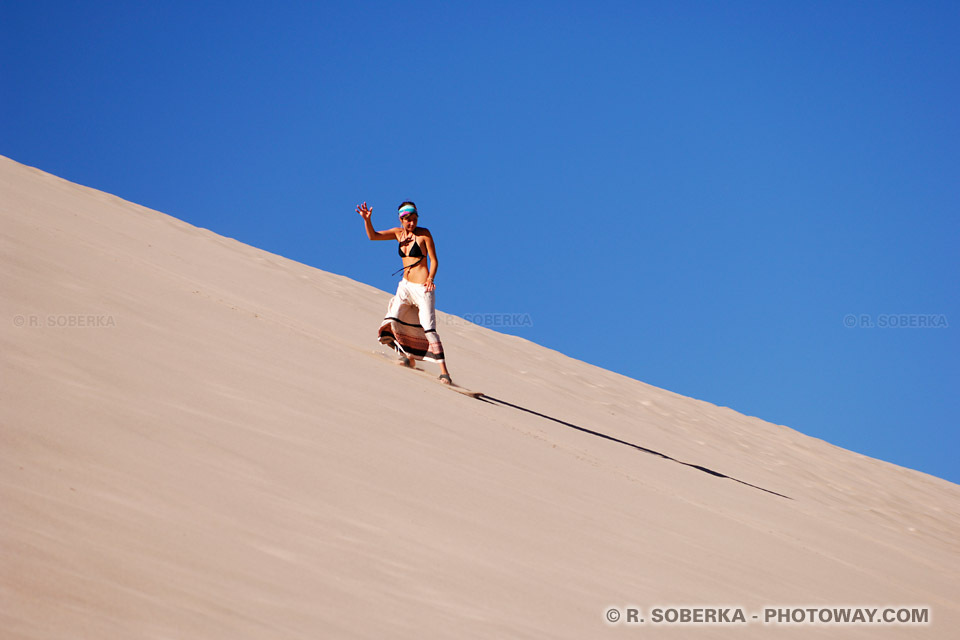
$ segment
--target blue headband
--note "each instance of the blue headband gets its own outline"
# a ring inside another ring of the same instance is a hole
[[[415,206],[410,204],[406,204],[399,208],[399,214],[401,218],[407,215],[412,213],[417,215],[417,210]]]

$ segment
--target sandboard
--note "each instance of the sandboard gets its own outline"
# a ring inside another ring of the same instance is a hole
[[[386,360],[401,368],[406,369],[428,378],[441,386],[461,394],[478,399],[485,395],[481,392],[472,390],[453,383],[448,384],[443,382],[433,375],[424,370],[417,367],[411,368],[403,364],[402,361],[395,357],[395,351],[390,354],[386,354],[381,351],[375,351],[373,352],[381,356]]]

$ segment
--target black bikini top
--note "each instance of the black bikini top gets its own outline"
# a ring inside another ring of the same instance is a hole
[[[412,248],[411,246],[408,254],[404,254],[402,249],[402,245],[398,245],[398,252],[401,257],[413,257],[422,258],[425,256],[417,243],[415,235],[412,241]]]
[[[406,275],[406,269],[411,269],[422,263],[425,257],[416,240],[416,236],[413,236],[412,243],[413,245],[410,249],[408,254],[403,254],[402,245],[398,245],[398,252],[401,258],[406,257],[410,257],[419,258],[415,263],[400,268],[391,275],[395,275],[403,270]]]

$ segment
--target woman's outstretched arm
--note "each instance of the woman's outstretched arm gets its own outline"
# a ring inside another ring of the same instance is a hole
[[[366,201],[357,206],[357,211],[364,220],[366,232],[370,240],[395,240],[397,237],[397,228],[393,228],[386,231],[377,231],[373,228],[371,219],[372,213],[372,207],[368,207]]]

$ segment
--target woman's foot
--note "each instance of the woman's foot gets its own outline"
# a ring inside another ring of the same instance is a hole
[[[405,356],[401,355],[398,360],[397,364],[409,368],[416,368],[415,359],[411,357],[409,359]]]
[[[440,364],[441,375],[439,377],[440,381],[445,384],[452,384],[452,380],[450,376],[446,365],[444,361],[442,361],[438,364]]]

